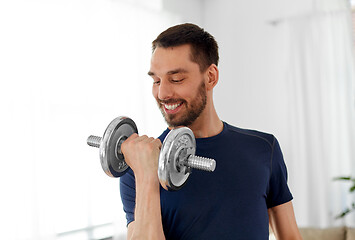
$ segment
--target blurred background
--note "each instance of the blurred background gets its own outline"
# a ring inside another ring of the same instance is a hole
[[[152,81],[147,74],[150,65],[151,43],[160,32],[177,23],[191,22],[199,25],[215,36],[220,48],[220,80],[214,91],[215,106],[221,119],[235,126],[273,133],[279,140],[288,169],[289,185],[294,196],[295,213],[299,227],[355,226],[355,212],[340,219],[334,218],[355,200],[354,195],[349,193],[349,183],[332,180],[339,176],[355,176],[355,110],[354,39],[353,3],[346,0],[260,0],[246,1],[224,0],[60,0],[0,0],[0,133],[0,160],[0,239],[60,239],[125,239],[126,223],[119,192],[119,179],[108,178],[101,169],[98,150],[87,146],[86,139],[90,134],[102,135],[110,121],[117,116],[125,115],[135,120],[140,133],[156,137],[165,129],[166,125],[151,94]]]

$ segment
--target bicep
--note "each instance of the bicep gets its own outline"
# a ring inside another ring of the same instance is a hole
[[[268,210],[269,214],[269,218],[270,224],[275,235],[277,239],[302,239],[298,229],[294,213],[293,206],[291,201],[290,201],[283,204],[273,207]]]

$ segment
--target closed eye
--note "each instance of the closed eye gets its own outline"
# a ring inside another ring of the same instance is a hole
[[[181,82],[185,79],[183,78],[181,79],[171,79],[171,81],[175,83]]]

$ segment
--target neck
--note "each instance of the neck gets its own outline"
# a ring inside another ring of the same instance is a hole
[[[223,124],[221,120],[219,118],[214,108],[212,110],[206,114],[202,115],[198,118],[195,121],[191,126],[188,126],[193,132],[196,138],[205,138],[214,136],[222,132],[223,128]]]

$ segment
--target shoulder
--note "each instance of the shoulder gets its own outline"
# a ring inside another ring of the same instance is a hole
[[[163,144],[163,142],[164,140],[167,135],[170,131],[168,128],[158,137]]]
[[[245,129],[230,125],[231,124],[225,123],[224,125],[226,129],[228,134],[231,136],[242,139],[242,141],[257,144],[255,143],[265,144],[272,148],[273,148],[275,143],[276,139],[272,134],[256,130],[250,129]]]

